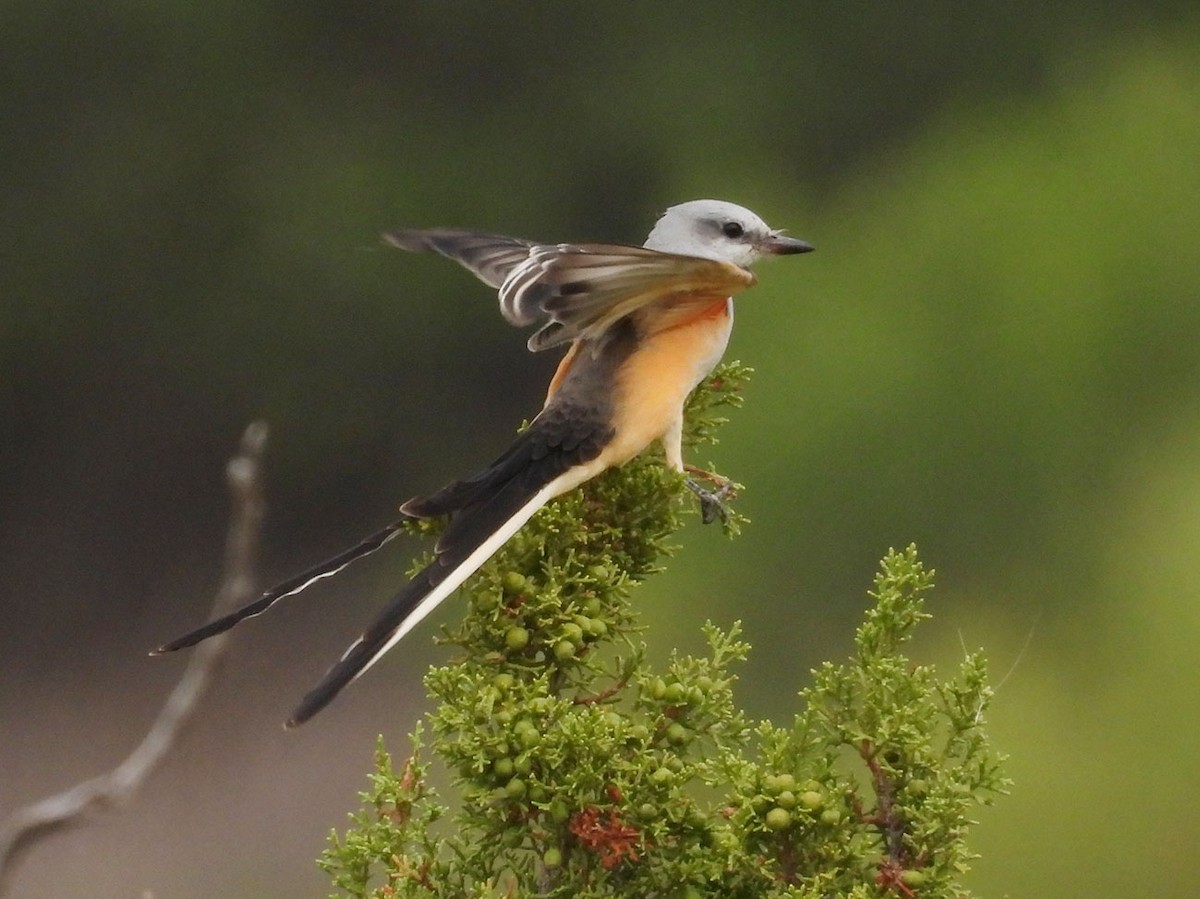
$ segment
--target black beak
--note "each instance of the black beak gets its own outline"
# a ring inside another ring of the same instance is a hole
[[[762,253],[776,255],[786,255],[812,252],[815,248],[805,241],[780,234],[773,234],[760,244],[759,249]]]

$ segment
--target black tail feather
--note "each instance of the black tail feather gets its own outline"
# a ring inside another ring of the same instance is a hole
[[[304,696],[287,721],[284,727],[291,729],[303,724],[324,708],[372,662],[379,649],[432,589],[433,574],[443,567],[440,560],[436,560],[397,593],[385,608],[383,613],[328,671],[318,684]]]
[[[160,655],[193,646],[206,639],[224,632],[246,619],[261,614],[281,599],[299,593],[316,581],[336,574],[353,562],[374,552],[391,540],[406,521],[412,520],[412,516],[406,516],[393,522],[362,540],[357,544],[281,583],[264,592],[259,598],[239,609],[204,625],[153,650],[150,655]]]

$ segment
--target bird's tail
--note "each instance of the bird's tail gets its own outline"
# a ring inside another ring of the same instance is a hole
[[[399,591],[377,618],[347,650],[341,658],[303,699],[287,722],[289,728],[302,724],[331,702],[340,692],[385,654],[478,569],[548,501],[579,482],[575,472],[569,472],[532,488],[520,477],[510,480],[480,503],[463,508],[452,520],[438,543],[437,558]]]

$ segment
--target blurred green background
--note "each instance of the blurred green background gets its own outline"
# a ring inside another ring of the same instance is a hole
[[[1190,3],[622,4],[336,2],[44,2],[0,5],[0,813],[116,764],[143,733],[184,662],[146,659],[145,650],[204,618],[217,579],[227,511],[221,468],[248,420],[271,424],[263,580],[281,577],[380,526],[400,502],[489,461],[538,404],[555,359],[529,356],[485,289],[450,264],[381,248],[376,234],[387,227],[459,225],[539,239],[640,241],[666,205],[707,195],[740,202],[819,247],[814,255],[762,266],[759,286],[741,300],[730,355],[757,368],[745,405],[706,459],[750,486],[738,506],[755,521],[736,543],[692,524],[670,571],[641,590],[658,659],[673,645],[698,650],[701,621],[743,619],[754,649],[740,691],[752,713],[786,721],[813,664],[845,655],[879,556],[913,540],[941,577],[916,656],[952,666],[964,646],[986,648],[1000,686],[990,720],[1016,786],[980,817],[971,887],[986,896],[1192,896],[1200,674],[1200,307],[1200,12]],[[311,725],[287,735],[277,725],[384,598],[419,547],[404,546],[243,629],[201,717],[134,806],[41,845],[19,871],[16,896],[324,896],[326,882],[311,861],[356,801],[379,730],[398,748],[424,703],[418,677],[438,651],[427,628]]]

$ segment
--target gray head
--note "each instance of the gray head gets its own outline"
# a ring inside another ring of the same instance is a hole
[[[667,209],[652,230],[644,246],[653,250],[725,261],[747,269],[761,256],[809,252],[814,248],[803,241],[783,235],[781,231],[771,229],[758,215],[747,209],[725,201],[706,199],[686,202]]]

